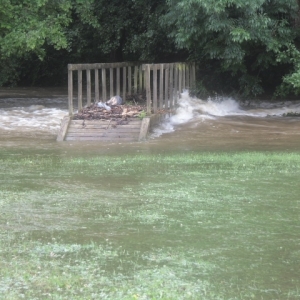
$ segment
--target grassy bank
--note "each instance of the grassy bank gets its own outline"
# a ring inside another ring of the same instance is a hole
[[[0,152],[0,299],[266,299],[299,299],[300,274],[299,227],[300,202],[299,197],[300,153],[195,153],[180,155],[135,155],[91,157],[68,157]]]

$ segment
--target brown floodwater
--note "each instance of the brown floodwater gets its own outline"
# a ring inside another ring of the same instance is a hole
[[[300,149],[300,118],[296,116],[283,116],[288,113],[300,113],[300,101],[256,102],[239,103],[235,100],[226,98],[204,101],[183,96],[181,104],[176,114],[175,118],[167,120],[165,124],[155,129],[146,142],[127,143],[71,142],[57,143],[55,139],[63,116],[67,114],[67,92],[65,88],[1,88],[0,93],[0,146],[6,148],[31,149],[43,151],[52,151],[62,154],[98,153],[115,154],[144,152],[148,153],[198,151],[218,151],[261,150],[294,151]]]

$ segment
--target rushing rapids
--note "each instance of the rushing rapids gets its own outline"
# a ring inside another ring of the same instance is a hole
[[[182,149],[207,148],[235,149],[248,145],[252,148],[271,147],[285,147],[290,144],[295,148],[298,140],[300,118],[295,116],[300,113],[300,101],[282,101],[278,102],[260,101],[249,101],[239,102],[231,98],[219,97],[203,100],[191,97],[186,90],[181,96],[176,110],[172,116],[159,126],[153,129],[148,142],[162,148]],[[54,141],[58,132],[62,118],[68,114],[67,101],[67,95],[58,95],[53,97],[45,96],[41,93],[40,98],[36,95],[32,96],[28,90],[20,97],[16,96],[0,95],[0,141],[17,138],[25,141],[29,138],[33,139]]]

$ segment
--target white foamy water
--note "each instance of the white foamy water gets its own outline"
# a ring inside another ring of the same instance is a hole
[[[67,110],[58,108],[48,108],[42,105],[31,105],[26,107],[9,107],[0,109],[0,130],[5,133],[5,131],[12,132],[18,132],[21,134],[25,134],[29,133],[40,134],[56,135],[58,130],[59,130],[62,118],[67,114]]]
[[[187,90],[181,96],[178,102],[178,107],[174,115],[168,119],[153,131],[152,136],[153,138],[175,130],[183,124],[190,123],[197,124],[209,120],[229,116],[246,116],[262,118],[269,116],[281,116],[288,113],[300,113],[300,101],[270,102],[263,102],[243,103],[238,103],[235,99],[225,97],[211,98],[205,101],[194,97],[190,97]],[[63,118],[68,113],[67,108],[67,98],[25,98],[21,99],[15,98],[0,99],[0,134],[4,135],[27,136],[56,136]]]
[[[204,122],[208,119],[215,119],[219,117],[232,116],[244,116],[259,117],[261,118],[269,116],[281,116],[288,113],[300,113],[300,101],[294,101],[278,102],[274,103],[270,102],[255,102],[252,107],[250,102],[247,105],[238,103],[239,102],[232,98],[222,97],[210,98],[205,101],[194,97],[190,97],[188,91],[184,91],[181,95],[181,97],[178,101],[178,107],[176,110],[175,114],[158,127],[153,130],[152,137],[157,137],[163,134],[176,130],[177,126],[190,122]]]

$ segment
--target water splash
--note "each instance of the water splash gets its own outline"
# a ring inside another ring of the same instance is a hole
[[[215,119],[228,116],[248,116],[252,117],[281,116],[288,113],[300,113],[300,101],[290,101],[271,103],[273,102],[256,102],[240,103],[232,98],[220,97],[210,98],[205,101],[194,97],[190,97],[188,91],[183,92],[178,102],[178,107],[174,115],[159,126],[155,128],[151,136],[153,138],[173,131],[180,127],[180,124],[205,122],[210,119]],[[10,135],[12,134],[20,136],[28,135],[33,136],[56,136],[63,118],[67,113],[67,98],[7,98],[1,99],[0,118],[0,135]]]
[[[31,105],[27,107],[11,107],[0,109],[0,129],[3,133],[4,131],[13,132],[18,132],[21,134],[25,134],[34,133],[35,135],[40,134],[56,135],[59,129],[62,118],[67,114],[67,110],[58,108],[48,108],[42,105]]]
[[[300,113],[300,102],[291,101],[279,102],[275,103],[269,102],[265,102],[241,103],[230,97],[221,97],[209,98],[205,101],[194,97],[190,97],[188,91],[184,91],[181,95],[181,97],[178,102],[178,107],[176,110],[174,115],[158,127],[153,130],[152,137],[157,137],[165,133],[171,132],[175,130],[177,126],[190,122],[204,122],[208,119],[215,119],[219,117],[230,116],[245,116],[256,117],[279,116],[290,113]]]

